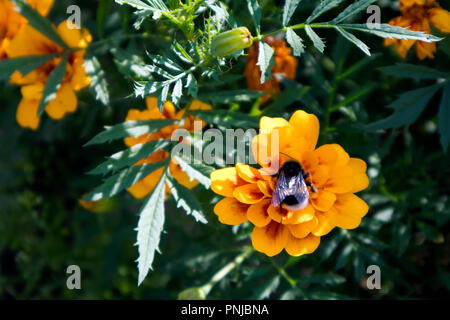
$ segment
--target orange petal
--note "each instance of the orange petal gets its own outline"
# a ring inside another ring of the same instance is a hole
[[[265,117],[265,116],[260,119],[260,128],[261,132],[265,132],[268,133],[272,131],[273,129],[287,126],[290,123],[283,118],[275,118]]]
[[[258,227],[263,227],[267,225],[272,220],[270,216],[269,216],[267,212],[268,208],[270,205],[270,199],[263,199],[263,200],[255,204],[250,205],[250,206],[247,211],[247,216],[249,221]]]
[[[432,8],[427,11],[430,17],[431,22],[436,28],[445,33],[450,33],[450,12],[441,8]]]
[[[295,131],[296,136],[303,138],[308,142],[306,146],[307,150],[314,150],[315,146],[316,146],[319,134],[319,122],[317,118],[314,114],[309,114],[302,110],[298,110],[290,117],[289,124],[293,126]]]
[[[214,208],[214,212],[218,217],[220,222],[224,224],[231,225],[236,225],[241,224],[248,221],[247,216],[247,211],[249,207],[248,205],[239,202],[233,198],[224,198],[216,204]]]
[[[153,190],[154,186],[153,187],[146,184],[145,184],[142,179],[141,181],[139,181],[127,189],[132,195],[133,197],[137,199],[141,199],[145,197]]]
[[[369,209],[368,205],[360,198],[353,194],[349,193],[347,194],[342,194],[337,196],[337,200],[335,204],[335,207],[338,213],[336,217],[336,223],[338,227],[346,229],[353,229],[359,226],[362,217],[366,215]]]
[[[16,113],[16,118],[17,122],[21,127],[25,128],[29,128],[35,131],[39,127],[40,119],[37,115],[38,112],[39,100],[30,100],[22,98],[18,106]]]
[[[247,182],[252,183],[256,183],[260,178],[259,170],[248,165],[240,163],[238,163],[237,165],[236,163],[236,168],[237,172],[240,177],[241,178]]]
[[[252,242],[254,249],[265,254],[271,257],[281,252],[285,246],[290,235],[289,231],[287,227],[272,220],[267,226],[263,227],[255,227],[252,233]]]
[[[244,185],[246,182],[240,178],[235,167],[226,167],[228,168],[219,169],[212,172],[210,176],[211,180],[211,189],[216,193],[223,196],[228,197],[232,197],[234,189],[238,186]]]
[[[316,156],[313,151],[308,150],[303,153],[301,161],[300,161],[303,168],[304,168],[305,172],[310,172],[315,171],[319,163],[319,159]]]
[[[67,83],[63,83],[57,92],[55,99],[51,100],[48,104],[45,109],[46,113],[52,118],[56,120],[63,118],[66,113],[74,112],[77,107],[77,98],[75,93],[71,85]]]
[[[263,193],[261,192],[256,184],[246,184],[235,188],[233,192],[233,196],[239,201],[243,203],[250,204],[252,204],[256,203],[260,201],[265,197]]]
[[[336,166],[341,166],[346,165],[350,158],[348,154],[340,145],[336,144],[326,144],[318,148],[314,152],[317,157],[318,157],[320,165],[321,164],[327,165],[331,167]]]
[[[300,239],[306,237],[311,231],[315,229],[318,224],[318,219],[315,217],[309,221],[297,224],[291,224],[287,225],[290,231],[293,236]]]
[[[347,193],[352,191],[355,187],[354,182],[354,177],[353,170],[348,166],[341,166],[337,167],[333,167],[330,172],[330,176],[328,180],[324,186],[324,189],[330,192],[335,193]]]
[[[308,254],[314,252],[320,244],[320,237],[311,234],[306,237],[302,239],[298,239],[291,235],[289,235],[285,249],[288,254],[292,256],[299,256],[304,254]]]
[[[318,223],[315,229],[311,233],[317,236],[322,236],[328,234],[336,225],[336,219],[337,211],[335,208],[331,208],[330,210],[324,213],[320,212],[316,212],[316,216],[318,220]]]
[[[315,187],[320,187],[324,185],[327,181],[329,177],[330,171],[330,167],[326,165],[318,165],[313,172],[310,172],[312,181]]]
[[[311,200],[312,204],[314,208],[320,211],[325,212],[331,209],[336,200],[336,195],[333,193],[323,190],[318,190],[318,192],[316,193],[312,193]]]
[[[285,224],[297,224],[305,222],[310,221],[314,218],[315,214],[315,211],[310,202],[308,206],[303,209],[295,211],[288,211],[286,215],[282,218],[282,223]]]
[[[270,181],[258,180],[257,183],[257,185],[260,191],[267,197],[271,197],[272,195],[273,190]]]

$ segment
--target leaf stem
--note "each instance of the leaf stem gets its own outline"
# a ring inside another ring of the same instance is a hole
[[[302,23],[290,26],[286,26],[284,27],[268,33],[260,35],[260,38],[264,38],[269,36],[283,32],[286,32],[288,28],[295,30],[298,29],[304,29],[306,25],[308,25],[312,28],[333,28],[337,25],[333,24],[327,23],[317,23],[311,24]]]

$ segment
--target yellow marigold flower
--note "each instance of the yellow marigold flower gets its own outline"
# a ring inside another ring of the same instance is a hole
[[[269,44],[274,51],[274,56],[276,64],[272,67],[271,78],[267,79],[265,83],[261,84],[260,80],[261,72],[259,66],[257,66],[258,54],[258,43],[256,40],[254,45],[249,49],[248,53],[246,66],[244,72],[247,81],[247,85],[250,90],[255,90],[267,93],[266,95],[262,97],[261,102],[264,103],[273,95],[280,92],[279,82],[280,80],[280,75],[285,77],[288,79],[295,79],[297,64],[297,59],[291,55],[291,49],[287,46],[285,41],[270,36],[270,37],[265,38],[266,43]]]
[[[439,4],[434,0],[400,0],[400,10],[402,15],[395,18],[390,21],[389,24],[410,29],[414,31],[421,31],[430,34],[431,32],[430,23],[439,30],[445,33],[450,33],[450,12],[441,8]],[[436,46],[435,42],[427,42],[412,40],[384,39],[384,46],[395,45],[397,51],[401,58],[405,58],[410,48],[415,44],[416,55],[421,60],[428,58],[434,58],[434,54],[436,50]]]
[[[211,173],[211,189],[216,193],[225,197],[215,205],[214,211],[221,223],[235,225],[250,221],[254,226],[252,234],[252,242],[254,249],[270,256],[278,255],[284,248],[288,254],[294,256],[311,253],[319,246],[320,238],[336,227],[351,229],[358,227],[362,218],[368,211],[368,205],[354,193],[369,187],[369,181],[366,171],[367,167],[363,159],[351,158],[339,144],[327,144],[316,148],[319,132],[319,122],[315,115],[299,110],[293,114],[289,121],[282,118],[263,117],[260,121],[260,134],[254,137],[252,144],[253,155],[262,168],[257,169],[245,164],[239,164],[235,166],[217,170]],[[303,209],[294,211],[272,206],[271,201],[277,176],[268,175],[270,165],[275,161],[279,161],[279,167],[286,161],[297,160],[310,176],[307,180],[313,184],[317,192],[313,192],[308,186],[309,204]],[[265,151],[271,149],[270,141],[275,129],[278,130],[279,152],[271,157],[265,156]],[[269,139],[262,139],[262,134],[267,135]]]
[[[0,0],[0,60],[7,58],[6,50],[10,42],[13,38],[23,27],[28,21],[16,11],[14,9],[14,4],[9,0]],[[42,16],[46,16],[50,10],[53,4],[53,0],[27,0],[26,3],[39,12]]]
[[[16,118],[19,125],[25,128],[36,130],[39,125],[40,119],[37,115],[39,103],[42,97],[45,84],[50,74],[58,65],[63,57],[59,56],[52,59],[43,65],[23,76],[19,71],[14,72],[10,78],[11,82],[21,86],[22,99],[17,109]],[[79,50],[70,53],[64,77],[55,98],[49,102],[45,109],[46,113],[53,119],[60,119],[64,117],[66,113],[74,112],[77,107],[77,97],[75,92],[89,85],[90,79],[86,74],[84,66],[84,62],[85,50]],[[49,39],[29,25],[25,25],[22,29],[11,41],[6,51],[9,58],[14,58],[33,55],[43,55],[60,52],[64,52],[64,48]],[[65,20],[58,25],[56,30],[66,44],[71,48],[85,48],[92,40],[90,33],[85,29],[69,29]]]
[[[177,112],[174,105],[169,101],[165,101],[162,113],[158,109],[156,97],[147,97],[146,100],[147,109],[142,111],[137,109],[130,109],[125,121],[136,120],[165,119],[181,119],[186,111],[185,108]],[[148,195],[154,189],[162,175],[164,168],[160,168],[147,176],[133,185],[128,190],[135,198],[140,199]],[[128,137],[123,140],[128,147],[154,140],[163,139],[170,139],[174,130],[178,129],[179,125],[175,124],[161,129],[149,135],[145,134],[136,138],[132,137]],[[176,162],[172,159],[169,165],[169,169],[172,176],[182,185],[190,189],[198,185],[198,182],[190,179],[188,175],[184,172]],[[169,155],[167,151],[159,150],[148,157],[139,161],[134,165],[140,165],[146,163],[152,163],[166,160]],[[209,105],[197,100],[193,100],[190,106],[190,110],[209,110],[213,108]],[[199,120],[190,115],[185,118],[183,128],[193,133],[194,127],[194,120]],[[202,122],[203,126],[207,124]]]

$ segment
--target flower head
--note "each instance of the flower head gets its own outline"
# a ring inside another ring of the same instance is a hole
[[[414,31],[421,31],[428,34],[431,33],[430,23],[439,30],[445,33],[450,33],[450,12],[441,8],[439,4],[434,0],[400,0],[400,10],[403,15],[396,17],[389,22],[389,24],[410,29]],[[428,58],[434,58],[434,54],[436,50],[436,44],[433,42],[428,42],[412,40],[386,39],[384,41],[384,46],[395,45],[395,46],[400,57],[404,59],[412,46],[416,44],[415,48],[417,57],[421,60]]]
[[[260,68],[257,64],[258,56],[258,45],[257,41],[248,51],[247,62],[244,72],[247,81],[247,85],[250,90],[255,90],[267,93],[266,95],[262,97],[262,103],[266,102],[272,95],[280,92],[279,81],[280,83],[280,76],[284,76],[288,79],[294,79],[295,77],[297,65],[297,59],[291,55],[291,49],[287,47],[286,42],[280,39],[278,39],[271,36],[264,39],[268,45],[269,44],[274,51],[275,65],[273,65],[271,73],[272,77],[268,79],[262,85],[260,80],[261,74]]]
[[[40,120],[37,114],[40,101],[42,97],[44,88],[49,76],[62,60],[62,56],[57,56],[24,76],[18,70],[11,75],[10,80],[13,83],[21,86],[22,99],[17,109],[16,118],[20,126],[34,130],[38,128]],[[46,113],[53,119],[60,119],[64,117],[66,113],[74,112],[77,107],[77,97],[75,92],[89,85],[90,79],[86,74],[84,66],[84,62],[85,50],[80,49],[70,53],[66,67],[66,71],[61,84],[56,94],[56,97],[45,106]],[[64,52],[64,48],[49,39],[31,26],[27,24],[22,29],[11,41],[6,51],[9,58],[14,58],[35,55],[43,55],[61,52]],[[86,48],[88,43],[92,41],[90,33],[85,29],[70,29],[65,20],[58,25],[56,30],[66,44],[71,48]]]
[[[368,211],[368,205],[354,193],[367,188],[369,183],[366,173],[366,162],[357,158],[351,158],[339,144],[326,144],[316,148],[319,132],[319,122],[315,116],[300,110],[293,114],[289,121],[282,118],[262,117],[260,123],[260,134],[254,137],[252,144],[253,155],[262,168],[257,169],[245,164],[240,164],[211,172],[211,187],[214,192],[225,197],[215,205],[214,211],[221,223],[235,225],[250,221],[254,226],[252,234],[252,243],[255,249],[272,257],[285,249],[292,257],[313,252],[319,245],[321,236],[328,234],[335,227],[353,229],[360,225],[361,219]],[[277,161],[280,166],[287,161],[297,161],[309,175],[308,185],[309,203],[304,209],[292,211],[283,206],[279,207],[272,206],[273,193],[277,179],[271,166]],[[270,138],[263,138],[264,135],[273,135],[276,131],[278,138],[278,152],[274,154],[270,150],[273,146]]]
[[[162,113],[158,109],[156,97],[147,97],[146,100],[147,109],[142,111],[137,109],[130,109],[125,121],[134,120],[167,119],[181,119],[186,111],[185,108],[177,112],[174,105],[169,101],[165,101]],[[164,168],[159,168],[131,186],[128,190],[135,198],[139,199],[148,195],[155,187],[163,174]],[[177,123],[163,128],[149,135],[147,134],[137,137],[128,137],[124,139],[125,144],[129,147],[139,144],[161,139],[170,139],[174,131],[180,127]],[[190,189],[198,185],[198,182],[190,179],[188,175],[181,169],[173,158],[169,165],[169,169],[172,176],[182,185]],[[146,163],[152,163],[166,160],[170,154],[166,151],[162,150],[158,150],[148,157],[139,161],[134,165],[140,165]],[[193,100],[190,106],[189,110],[208,110],[213,108],[209,105],[197,100]],[[191,132],[194,130],[194,122],[195,118],[190,114],[185,118],[183,128]]]
[[[0,0],[0,60],[7,58],[6,50],[10,42],[14,37],[26,24],[27,20],[14,9],[14,4],[9,0]],[[50,10],[53,4],[53,0],[26,0],[27,4],[37,11],[43,16],[46,16]]]

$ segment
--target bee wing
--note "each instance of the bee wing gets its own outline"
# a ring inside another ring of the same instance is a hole
[[[299,202],[303,201],[306,196],[308,196],[307,189],[305,182],[301,175],[295,176],[297,177],[287,178],[283,172],[280,172],[279,176],[272,195],[271,204],[275,207],[279,206],[282,202],[287,196],[294,195]]]

